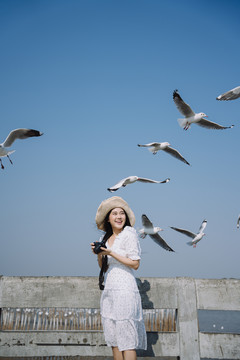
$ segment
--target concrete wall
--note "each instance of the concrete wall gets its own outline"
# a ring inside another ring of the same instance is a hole
[[[240,310],[240,280],[233,279],[213,280],[186,278],[141,278],[137,281],[144,309],[177,309],[178,318],[177,331],[163,332],[148,332],[148,351],[138,351],[139,358],[150,358],[171,357],[183,360],[200,360],[200,358],[240,359],[240,334],[216,334],[199,332],[197,310]],[[100,297],[101,293],[98,287],[98,278],[94,277],[0,277],[0,308],[81,308],[99,308]],[[103,331],[84,331],[12,331],[0,330],[0,356],[8,357],[45,356],[82,356],[83,358],[100,356],[111,358],[111,349],[105,345]]]

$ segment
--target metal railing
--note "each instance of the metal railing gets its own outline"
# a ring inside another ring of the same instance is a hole
[[[2,308],[0,323],[0,330],[3,331],[77,331],[90,330],[101,331],[103,330],[101,320],[100,309],[96,308],[92,309],[66,308],[6,308]],[[146,331],[161,332],[176,331],[176,309],[143,309],[143,315]]]

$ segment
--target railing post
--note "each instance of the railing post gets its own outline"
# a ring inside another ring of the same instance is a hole
[[[200,352],[199,341],[198,324],[197,301],[195,282],[193,278],[177,278],[178,289],[177,293],[178,299],[178,326],[179,334],[180,356],[180,360],[200,360]]]

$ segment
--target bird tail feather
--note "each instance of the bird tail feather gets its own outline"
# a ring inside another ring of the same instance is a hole
[[[183,128],[186,126],[186,120],[182,118],[177,119],[178,122],[180,127]]]
[[[149,152],[150,152],[154,154],[156,154],[156,152],[153,147],[150,147],[148,148]]]
[[[6,155],[3,156],[5,156],[9,155],[15,152],[17,150],[10,150],[12,151],[8,151]]]

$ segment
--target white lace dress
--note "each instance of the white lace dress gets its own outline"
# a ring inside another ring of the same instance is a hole
[[[108,260],[109,267],[105,277],[105,287],[102,294],[100,306],[105,340],[108,346],[117,346],[120,351],[135,349],[147,349],[147,344],[146,333],[143,319],[141,299],[134,274],[134,269],[124,265],[109,255]],[[116,253],[134,260],[140,259],[141,251],[136,231],[133,227],[126,226],[120,234],[115,239],[111,249]],[[108,243],[105,244],[109,248]]]

